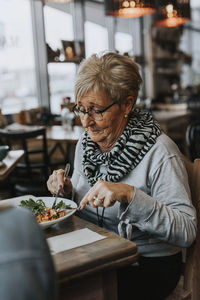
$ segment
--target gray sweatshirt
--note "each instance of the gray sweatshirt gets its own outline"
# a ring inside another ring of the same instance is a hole
[[[103,225],[106,229],[120,235],[128,238],[137,244],[139,253],[144,256],[167,256],[177,253],[182,248],[188,247],[194,240],[196,236],[196,212],[191,202],[191,197],[188,182],[187,173],[178,148],[174,142],[167,136],[163,133],[157,138],[157,142],[149,151],[138,165],[127,175],[120,181],[135,187],[134,195],[130,204],[121,204],[117,202],[111,207],[105,209]],[[82,137],[78,143],[76,149],[73,175],[72,179],[74,198],[78,204],[91,187],[88,182],[83,171],[82,160],[83,156],[82,141]],[[88,205],[78,214],[83,218],[97,224],[97,216],[96,209]],[[100,172],[105,173],[107,169],[107,165],[100,165]],[[102,216],[102,208],[99,206],[99,215]]]

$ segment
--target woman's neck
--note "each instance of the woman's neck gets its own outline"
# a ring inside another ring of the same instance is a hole
[[[123,132],[128,122],[128,119],[127,121],[119,132],[117,136],[112,140],[111,140],[109,144],[108,145],[107,141],[98,143],[98,145],[102,153],[105,153],[110,152],[115,145],[117,141]]]
[[[114,146],[116,142],[116,141],[111,145],[108,146],[106,145],[107,146],[99,145],[99,147],[102,153],[106,153],[111,151]]]

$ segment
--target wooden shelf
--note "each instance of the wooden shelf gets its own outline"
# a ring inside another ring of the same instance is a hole
[[[56,61],[52,60],[50,61],[49,59],[48,63],[74,63],[79,64],[83,58],[77,57],[73,57],[75,58],[66,59],[62,61]]]

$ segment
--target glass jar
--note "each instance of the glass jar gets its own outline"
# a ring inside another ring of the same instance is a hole
[[[74,114],[71,112],[70,111],[68,108],[63,108],[61,112],[61,117],[62,125],[65,130],[72,131],[73,127],[74,119]]]

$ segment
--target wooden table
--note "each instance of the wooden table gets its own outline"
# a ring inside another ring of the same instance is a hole
[[[186,132],[190,117],[191,117],[191,112],[184,110],[176,111],[178,110],[170,111],[172,110],[167,111],[163,110],[164,111],[153,111],[153,115],[160,125],[163,131],[177,144],[183,154],[187,155],[187,148],[185,140]]]
[[[49,157],[53,159],[52,160],[56,162],[57,156],[61,156],[60,155],[59,151],[56,150],[60,150],[62,156],[61,157],[61,161],[59,157],[59,159],[60,163],[62,161],[63,164],[66,164],[66,162],[70,162],[73,167],[74,158],[75,146],[83,131],[83,127],[81,126],[74,126],[72,131],[67,130],[62,127],[64,126],[59,125],[56,125],[52,126],[46,126],[46,138],[48,143],[48,147],[50,150],[48,151],[49,155]],[[5,128],[6,130],[15,131],[29,131],[32,129],[38,129],[44,127],[42,126],[36,126],[22,125],[17,123],[13,123]],[[42,138],[38,137],[38,140]],[[54,155],[54,158],[51,157]],[[71,171],[72,173],[72,168]]]
[[[175,131],[181,127],[187,125],[188,123],[188,119],[191,114],[189,111],[166,111],[162,110],[164,111],[153,111],[153,115],[158,122],[161,126],[163,130],[166,134],[170,134],[173,131]]]
[[[136,244],[117,235],[107,231],[74,215],[73,215],[61,223],[46,230],[47,237],[49,237],[84,228],[89,228],[89,229],[107,237],[107,238],[96,242],[59,253],[53,256],[55,264],[59,289],[59,300],[75,300],[102,299],[117,300],[117,285],[116,270],[121,267],[137,262],[137,249]]]
[[[4,180],[9,174],[13,171],[17,164],[23,156],[24,155],[24,151],[22,150],[12,150],[10,151],[9,151],[6,157],[3,161],[3,166],[0,167],[0,181]]]
[[[84,129],[80,126],[74,126],[72,131],[69,131],[63,128],[63,126],[59,125],[54,125],[52,126],[47,126],[46,129],[47,129],[46,134],[48,143],[54,142],[54,144],[50,151],[49,150],[49,155],[50,157],[55,154],[55,152],[59,149],[62,154],[64,159],[64,163],[69,162],[70,162],[73,167],[74,157],[75,147]]]
[[[69,131],[63,128],[63,126],[59,125],[55,125],[51,126],[47,126],[47,139],[49,140],[58,141],[56,142],[64,141],[76,144],[81,135],[83,131],[83,128],[80,126],[74,126],[72,131]]]
[[[52,256],[55,264],[56,275],[58,290],[58,300],[87,300],[91,299],[106,300],[117,300],[117,269],[137,262],[138,256],[136,244],[93,224],[82,219],[75,215],[74,214],[61,222],[44,230],[46,238],[52,237],[63,234],[86,228],[107,238],[105,238],[92,243],[87,244],[71,249],[60,252]],[[17,205],[21,200],[22,196],[0,201],[2,205],[8,204]],[[28,199],[31,195],[24,196]]]

